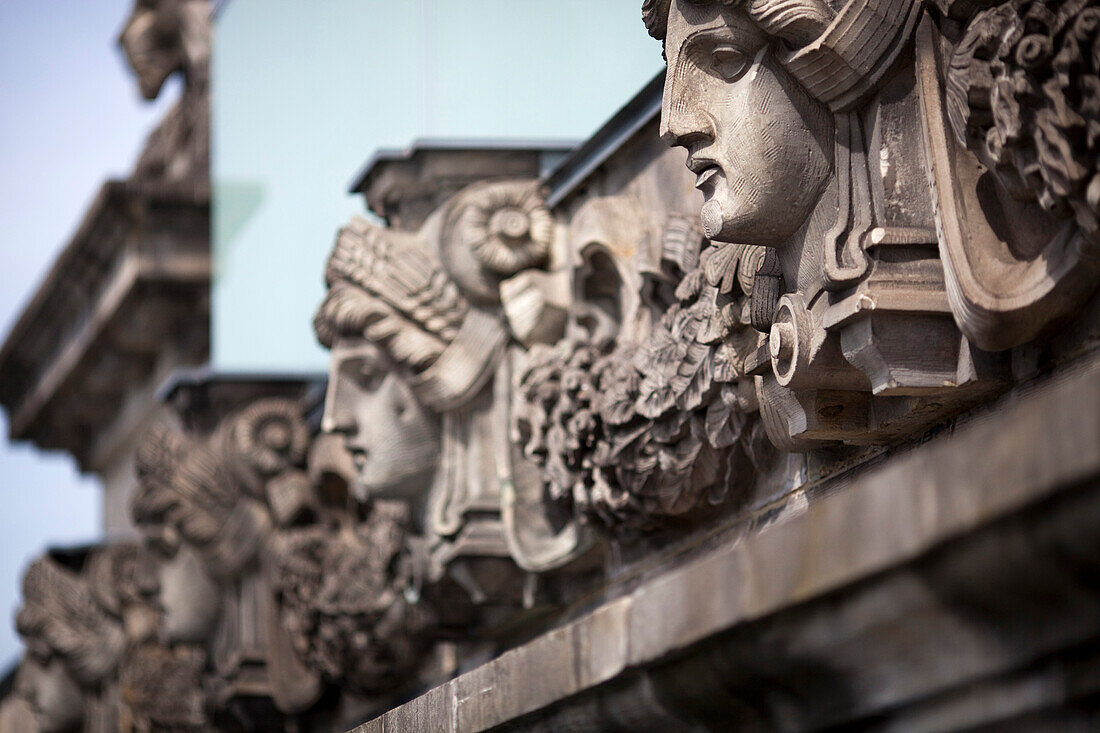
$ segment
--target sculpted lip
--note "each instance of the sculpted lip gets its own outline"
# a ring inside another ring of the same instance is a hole
[[[695,185],[697,189],[703,186],[721,170],[717,165],[715,161],[707,158],[690,156],[687,162],[687,167],[693,172],[697,174]]]
[[[719,168],[716,166],[710,166],[698,173],[694,188],[700,189],[704,185],[712,178],[719,173]]]

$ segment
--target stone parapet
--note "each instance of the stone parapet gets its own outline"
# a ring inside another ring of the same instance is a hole
[[[764,730],[798,730],[821,725],[863,724],[910,729],[960,729],[978,723],[1022,726],[1057,721],[1096,722],[1088,711],[1074,706],[1099,690],[1087,681],[1098,662],[1093,648],[1100,635],[1100,596],[1089,579],[1100,559],[1095,530],[1100,512],[1100,365],[1093,361],[1030,386],[970,415],[929,442],[900,451],[883,462],[795,490],[781,503],[740,521],[744,535],[726,546],[698,552],[690,563],[644,582],[627,594],[355,729],[359,733],[399,730],[725,730],[738,726]]]

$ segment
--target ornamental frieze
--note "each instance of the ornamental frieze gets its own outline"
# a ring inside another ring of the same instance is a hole
[[[149,429],[137,451],[132,516],[142,542],[42,557],[28,570],[17,625],[28,647],[18,685],[46,730],[322,729],[383,713],[417,692],[486,668],[547,655],[543,631],[577,643],[548,665],[568,677],[571,698],[540,701],[567,720],[571,707],[598,718],[621,692],[645,685],[654,715],[696,714],[696,699],[669,669],[693,670],[700,643],[720,630],[695,630],[696,610],[747,626],[721,643],[739,647],[744,664],[708,656],[712,676],[810,669],[826,688],[834,671],[759,650],[805,636],[831,654],[838,642],[797,619],[755,618],[758,585],[787,592],[777,614],[805,602],[801,573],[826,572],[805,561],[817,537],[858,530],[866,545],[894,540],[871,505],[845,494],[845,482],[973,419],[975,409],[1000,409],[1038,374],[1058,372],[1096,349],[1100,255],[1100,7],[1095,0],[644,0],[644,26],[662,45],[667,71],[555,168],[539,157],[562,149],[424,145],[372,162],[359,187],[376,218],[354,217],[339,231],[324,268],[325,295],[312,320],[316,339],[331,352],[328,379],[274,388],[258,379],[226,399],[180,400],[173,420]],[[176,70],[204,97],[209,48],[200,42],[203,2],[140,2],[121,39],[148,95]],[[158,134],[138,170],[153,180],[188,179],[206,129],[183,108]],[[622,676],[603,701],[580,694],[602,673],[600,643],[622,657]],[[723,579],[731,586],[664,595],[646,584],[659,575]],[[778,526],[788,554],[769,566],[754,555],[764,532]],[[452,699],[454,717],[493,706],[498,689]],[[646,629],[648,606],[678,620],[659,633]],[[846,573],[863,547],[833,543]],[[746,566],[694,561],[717,547]],[[845,511],[818,517],[815,504],[839,496]],[[666,639],[671,646],[647,648],[627,635]],[[829,627],[837,613],[826,608],[815,620]]]

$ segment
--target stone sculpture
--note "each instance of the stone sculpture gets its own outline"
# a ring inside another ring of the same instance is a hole
[[[96,708],[110,707],[102,698],[101,683],[111,681],[123,651],[125,640],[120,620],[109,616],[96,602],[86,583],[75,573],[48,557],[42,557],[32,563],[23,580],[23,605],[17,616],[16,626],[27,647],[23,673],[23,686],[41,730],[56,733],[75,730],[107,730],[97,726]]]
[[[745,379],[743,360],[755,347],[756,336],[747,323],[746,277],[737,278],[739,268],[751,267],[758,248],[740,246],[705,246],[699,231],[673,215],[666,226],[661,249],[671,280],[680,282],[671,304],[649,303],[664,312],[641,342],[622,336],[598,338],[598,329],[552,347],[534,348],[522,376],[514,415],[527,454],[542,465],[550,498],[613,529],[655,528],[673,518],[686,519],[727,499],[753,470],[754,429],[759,433],[752,379]]]
[[[195,435],[160,425],[147,439],[139,452],[138,469],[141,488],[133,503],[134,520],[145,531],[149,548],[160,556],[157,570],[166,641],[201,643],[211,652],[211,680],[222,698],[259,695],[269,697],[280,712],[293,715],[308,710],[319,698],[326,682],[361,695],[377,695],[404,683],[424,656],[432,617],[425,604],[412,603],[413,573],[402,517],[382,506],[360,509],[347,492],[347,476],[336,476],[343,484],[334,488],[332,471],[347,472],[343,466],[334,466],[310,436],[300,404],[288,398],[257,399],[224,417],[209,435]],[[314,477],[307,472],[307,464],[318,464]]]
[[[197,650],[184,647],[170,649],[158,646],[156,614],[138,587],[137,548],[131,545],[110,545],[94,549],[84,560],[79,574],[47,555],[35,560],[24,577],[24,604],[17,617],[17,627],[27,646],[27,656],[22,665],[20,686],[35,712],[42,731],[82,731],[107,733],[116,729],[198,731],[206,725],[196,659],[202,659]],[[148,663],[157,656],[158,664]]]
[[[919,430],[1006,386],[1007,361],[982,351],[1024,344],[1095,290],[1087,196],[1089,175],[1068,138],[1095,117],[1087,101],[1088,75],[1071,74],[1076,38],[1086,39],[1091,22],[1082,5],[1005,4],[977,15],[969,3],[943,3],[942,12],[976,16],[956,48],[924,18],[920,42],[914,46],[915,29],[925,14],[920,3],[870,0],[773,2],[653,1],[643,4],[643,17],[652,35],[663,40],[668,64],[661,126],[665,140],[688,150],[688,163],[706,200],[700,212],[706,235],[717,242],[767,247],[752,290],[751,323],[767,335],[745,368],[756,376],[761,412],[771,440],[785,450],[803,450],[833,442],[882,444]],[[1020,107],[1018,95],[1037,94],[1043,88],[1048,112]],[[960,140],[979,152],[996,173],[980,181],[981,165],[961,148]],[[1007,206],[1012,197],[1038,201],[1038,206]],[[1024,29],[1042,31],[1021,46]]]
[[[319,340],[333,352],[323,429],[343,434],[359,469],[359,486],[371,497],[408,501],[413,525],[425,536],[430,556],[429,579],[436,583],[447,577],[463,586],[477,603],[518,603],[526,572],[545,572],[574,561],[587,544],[579,526],[557,522],[543,506],[541,480],[508,439],[513,365],[528,344],[561,333],[547,322],[562,323],[553,286],[535,266],[547,263],[555,226],[529,180],[475,182],[443,201],[416,229],[383,228],[355,218],[339,235],[325,272],[329,291],[313,322]]]
[[[359,695],[370,695],[391,690],[412,676],[428,648],[433,619],[427,603],[413,602],[419,600],[414,558],[406,544],[407,507],[399,502],[376,502],[365,520],[334,530],[330,527],[314,526],[276,532],[268,551],[273,585],[279,595],[284,622],[288,625],[297,652],[309,668],[319,670],[326,678]]]
[[[212,10],[209,0],[136,0],[119,38],[119,43],[138,81],[141,94],[146,99],[156,99],[167,79],[178,72],[183,78],[183,92],[179,101],[150,136],[135,168],[134,179],[138,181],[203,184],[209,181],[209,74]]]
[[[1073,315],[1096,287],[1100,190],[1094,129],[1100,119],[1096,98],[1098,67],[1092,49],[1097,39],[1098,7],[1092,2],[1010,2],[972,7],[956,2],[936,6],[966,29],[955,45],[926,27],[918,38],[927,145],[931,152],[932,182],[939,204],[940,238],[951,306],[962,331],[978,345],[993,350],[1019,345]]]

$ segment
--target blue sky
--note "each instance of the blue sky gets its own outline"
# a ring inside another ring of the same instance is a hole
[[[127,176],[145,137],[179,91],[173,86],[154,104],[142,102],[114,42],[133,0],[3,0],[0,4],[0,176],[0,332],[5,336],[55,257],[70,236],[103,178]],[[82,543],[98,538],[101,524],[100,495],[96,480],[79,475],[67,455],[43,454],[26,445],[14,445],[0,440],[0,665],[6,666],[20,651],[12,623],[22,572],[30,558],[48,546]],[[0,417],[0,432],[7,438],[7,415]]]
[[[317,344],[310,323],[324,292],[322,273],[338,227],[365,208],[360,197],[346,194],[349,182],[378,147],[405,147],[418,138],[580,140],[592,134],[663,67],[659,44],[647,35],[641,20],[641,0],[231,0],[219,14],[213,64],[214,285],[212,295],[212,363],[218,369],[248,371],[324,371],[329,357]]]

